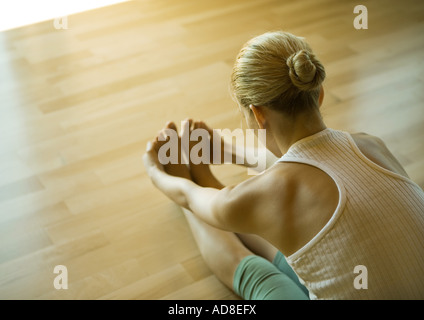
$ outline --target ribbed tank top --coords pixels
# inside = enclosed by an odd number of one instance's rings
[[[317,235],[298,251],[287,257],[287,261],[299,277],[300,281],[309,289],[311,299],[424,299],[424,191],[408,178],[384,169],[367,158],[360,150],[349,133],[330,129],[326,129],[318,133],[298,141],[280,158],[279,162],[293,162],[306,164],[319,168],[330,176],[336,183],[339,194],[339,200],[337,208],[329,221]]]

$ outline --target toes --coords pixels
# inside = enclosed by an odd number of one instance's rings
[[[157,139],[157,138],[152,141],[149,141],[148,144],[148,152],[150,152],[154,150],[157,152],[159,148],[159,143]]]
[[[201,121],[199,121],[199,127],[208,131],[211,136],[213,133],[213,129],[210,128],[205,122]]]
[[[168,123],[167,121],[166,128],[171,129],[177,131],[177,128],[174,122],[170,121]]]
[[[188,123],[188,127],[190,131],[191,130],[193,125],[193,120],[191,118],[187,118],[182,122],[187,123]]]
[[[162,142],[166,141],[167,135],[165,131],[166,130],[163,130],[159,131],[159,132],[157,136],[157,140]]]
[[[190,119],[185,119],[187,120],[183,120],[181,125],[181,137],[184,137],[188,134],[190,134],[192,124],[192,120]]]

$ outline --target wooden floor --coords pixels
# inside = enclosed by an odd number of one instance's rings
[[[0,299],[238,299],[218,281],[202,261],[184,218],[178,208],[153,187],[145,174],[141,159],[146,144],[169,119],[179,122],[186,117],[205,120],[213,127],[235,129],[241,125],[241,117],[229,93],[229,78],[233,61],[242,44],[253,36],[271,30],[282,29],[306,37],[326,66],[328,77],[325,83],[326,97],[322,111],[328,126],[349,131],[363,131],[382,137],[413,179],[424,188],[424,2],[420,0],[354,0],[231,0],[139,0],[68,16],[68,30],[56,29],[51,21],[0,33]],[[227,166],[214,169],[226,184],[247,178],[245,169]],[[368,30],[355,30],[353,9],[358,3],[368,7]],[[65,265],[68,271],[68,290],[56,290],[53,285],[55,265]]]

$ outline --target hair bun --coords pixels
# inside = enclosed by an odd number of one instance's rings
[[[287,65],[289,68],[289,75],[292,82],[296,87],[302,91],[310,91],[318,88],[321,84],[325,77],[325,71],[323,65],[316,59],[314,54],[304,49],[303,49],[291,55],[287,60]]]

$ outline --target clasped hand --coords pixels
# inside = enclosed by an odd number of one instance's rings
[[[174,122],[168,122],[164,128],[160,130],[156,137],[153,141],[149,141],[143,159],[144,165],[150,178],[153,179],[154,172],[160,171],[172,176],[183,178],[198,182],[198,177],[206,174],[211,175],[208,163],[213,163],[214,148],[213,150],[213,140],[219,139],[220,147],[218,151],[222,160],[224,156],[224,141],[221,136],[216,137],[216,133],[203,122],[199,121],[193,121],[190,119],[182,122],[182,126],[180,135]],[[195,143],[189,139],[182,139],[182,137],[189,137],[194,129],[204,129],[207,134],[208,141],[205,143],[209,144],[209,155],[205,155],[210,159],[204,163],[197,161],[192,161],[190,155]],[[160,148],[171,141],[171,146],[166,146],[170,152],[177,152],[176,156],[170,161],[171,156],[165,154]],[[188,146],[182,146],[183,140],[188,140]]]

